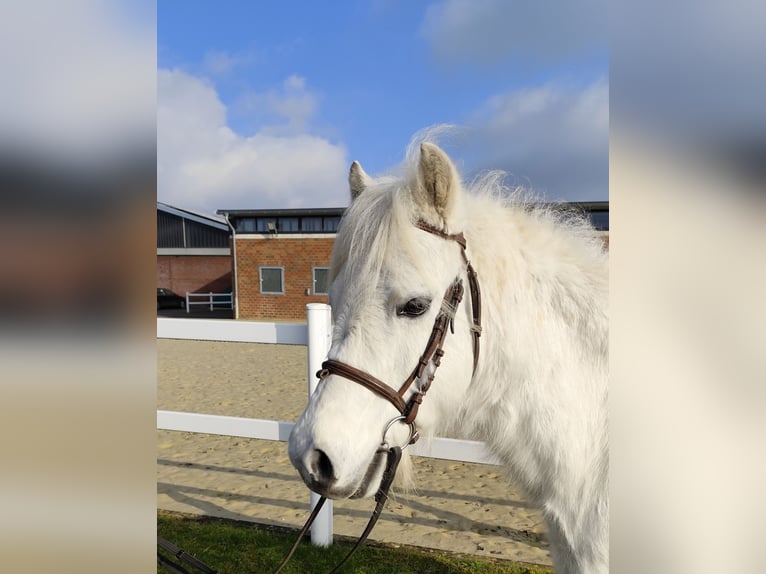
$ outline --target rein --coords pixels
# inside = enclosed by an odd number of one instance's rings
[[[386,464],[378,491],[375,496],[376,506],[362,534],[348,554],[343,559],[329,574],[337,572],[366,540],[382,513],[404,449],[419,439],[415,424],[418,409],[431,385],[444,353],[443,347],[448,327],[454,334],[454,318],[464,293],[462,278],[457,277],[446,291],[426,347],[413,371],[397,391],[370,374],[340,361],[329,359],[324,362],[317,376],[321,381],[333,374],[357,383],[390,402],[400,414],[385,427],[381,444],[376,454],[386,453]],[[473,338],[473,374],[477,369],[480,350],[481,322],[481,295],[477,274],[466,254],[467,243],[463,233],[449,234],[420,220],[415,224],[417,228],[459,245],[466,269],[471,301],[472,319],[471,331]],[[324,504],[326,497],[321,496],[290,550],[273,574],[278,574],[291,558]],[[410,435],[406,445],[390,447],[386,442],[385,436],[390,427],[399,420],[410,427]],[[405,403],[404,396],[416,380],[420,380],[431,362],[434,366],[425,383],[420,385]]]

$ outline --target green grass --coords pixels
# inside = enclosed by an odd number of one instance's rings
[[[293,543],[297,532],[216,518],[184,515],[160,510],[158,514],[158,535],[183,549],[222,574],[252,574],[273,572]],[[379,574],[551,574],[552,570],[537,566],[501,561],[493,561],[475,557],[406,547],[393,547],[367,542],[350,560],[343,569],[343,573]],[[305,540],[282,572],[285,574],[327,573],[342,559],[352,546],[351,542],[336,536],[334,544],[328,548],[313,547]],[[166,574],[165,570],[158,566],[158,573]]]

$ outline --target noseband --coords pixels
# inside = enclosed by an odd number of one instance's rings
[[[375,496],[376,506],[366,528],[352,549],[330,574],[338,571],[363,543],[371,531],[381,514],[397,469],[403,449],[417,441],[419,437],[414,423],[419,407],[431,385],[444,353],[443,347],[448,327],[454,334],[454,318],[464,293],[462,278],[457,277],[446,291],[426,347],[413,371],[397,391],[370,374],[340,361],[329,359],[324,362],[317,376],[321,381],[330,375],[337,375],[359,384],[390,402],[401,414],[386,425],[378,454],[386,453],[387,459],[380,486]],[[420,220],[415,224],[417,228],[447,240],[458,242],[466,268],[471,300],[473,322],[471,328],[473,339],[473,374],[477,368],[480,349],[479,339],[481,334],[481,295],[477,275],[466,254],[467,244],[463,233],[449,234]],[[410,426],[410,435],[407,443],[401,447],[388,447],[385,436],[390,427],[399,420]],[[327,497],[322,496],[319,500],[288,554],[274,573],[278,574],[289,560],[321,509]],[[426,381],[418,386],[407,402],[403,398],[415,381],[421,380],[430,362],[434,365]]]

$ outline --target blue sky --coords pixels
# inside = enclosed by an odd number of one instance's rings
[[[371,175],[382,173],[399,164],[412,137],[424,128],[445,123],[455,126],[440,141],[466,178],[488,169],[504,169],[509,185],[524,185],[550,200],[603,200],[608,198],[608,66],[605,0],[515,2],[511,0],[447,0],[420,2],[401,0],[228,2],[160,0],[157,17],[158,85],[158,200],[210,214],[221,208],[279,208],[347,205],[347,172],[350,162],[358,159]]]

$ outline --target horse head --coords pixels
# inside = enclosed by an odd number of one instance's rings
[[[408,445],[416,432],[431,436],[457,408],[474,372],[471,304],[459,302],[469,266],[462,237],[461,183],[455,167],[446,154],[435,145],[423,143],[418,158],[401,179],[371,179],[356,161],[352,164],[349,176],[351,203],[339,228],[332,255],[330,299],[333,312],[333,333],[327,370],[292,432],[289,441],[289,458],[311,490],[331,498],[366,497],[376,493],[384,470],[387,448]],[[443,342],[437,351],[426,352],[438,330]],[[423,397],[432,381],[434,387]]]

